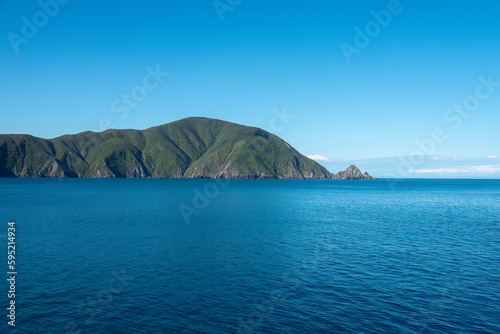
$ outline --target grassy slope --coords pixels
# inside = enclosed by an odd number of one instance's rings
[[[141,131],[135,130],[108,130],[101,133],[85,132],[74,135],[67,135],[48,140],[26,135],[0,135],[0,176],[45,177],[207,177],[252,178],[256,177],[277,178],[330,178],[331,174],[316,162],[303,156],[280,138],[260,129],[207,118],[189,118]]]

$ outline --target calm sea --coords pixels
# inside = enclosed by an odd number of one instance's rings
[[[230,181],[133,179],[0,179],[0,237],[2,256],[1,333],[400,333],[500,333],[500,180],[402,180],[394,184],[383,181],[285,180],[234,180]],[[7,222],[16,221],[16,327],[8,326]]]

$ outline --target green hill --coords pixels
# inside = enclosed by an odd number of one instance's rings
[[[302,155],[282,139],[264,130],[214,119],[193,117],[144,130],[108,130],[100,133],[86,132],[74,135],[67,135],[48,140],[26,135],[0,135],[0,177],[111,177],[196,178],[307,178],[327,179],[336,177],[316,162]]]

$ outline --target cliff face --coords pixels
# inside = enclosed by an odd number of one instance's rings
[[[329,179],[332,175],[324,167],[302,155],[282,139],[261,129],[207,118],[189,118],[142,131],[134,130],[108,130],[101,133],[87,132],[74,135],[67,135],[49,140],[26,135],[0,135],[0,176],[9,177],[83,177],[100,178],[117,177],[140,178],[148,177],[159,178],[265,178],[300,179]]]
[[[374,178],[367,173],[368,172],[362,173],[356,166],[352,165],[348,167],[346,171],[342,171],[332,176],[333,179],[356,180],[374,180]]]

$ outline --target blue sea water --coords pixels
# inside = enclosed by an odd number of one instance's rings
[[[377,333],[500,333],[500,180],[400,180],[396,183],[383,181],[289,180],[233,180],[229,181],[146,179],[0,179],[0,243],[7,250],[7,222],[16,221],[16,327],[7,326],[8,283],[2,278],[0,333]],[[2,275],[7,278],[7,251],[3,253]]]

